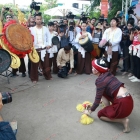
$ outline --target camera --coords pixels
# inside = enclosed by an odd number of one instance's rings
[[[10,8],[8,7],[3,8],[8,11],[9,11]]]
[[[2,103],[5,104],[12,102],[12,97],[11,93],[7,92],[1,92],[2,98]]]
[[[140,27],[139,26],[135,26],[135,27],[131,29],[131,32],[136,33],[138,31],[140,31]]]
[[[69,31],[74,31],[74,27],[75,25],[74,21],[70,21],[69,24]]]
[[[86,22],[88,17],[86,13],[82,12],[81,15],[80,21],[81,20],[84,22]]]
[[[101,17],[100,15],[99,22],[103,23],[105,19],[104,20],[104,15],[102,15]]]
[[[129,7],[128,11],[128,15],[133,14],[134,14],[134,9],[137,7],[134,5],[130,7]]]
[[[75,15],[71,12],[68,12],[68,15],[66,15],[66,18],[70,19],[74,19]]]
[[[64,32],[64,31],[66,27],[66,26],[63,21],[62,18],[58,24],[58,28],[59,26],[60,31]]]
[[[43,4],[40,2],[36,2],[33,0],[32,1],[31,5],[30,3],[30,8],[35,10],[38,11],[40,10],[40,6],[37,5],[39,4]]]
[[[129,38],[129,33],[130,35],[129,30],[128,31],[127,29],[123,31],[123,38],[125,39]]]

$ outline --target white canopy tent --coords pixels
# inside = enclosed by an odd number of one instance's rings
[[[45,11],[44,14],[52,16],[65,16],[69,13],[67,12],[71,12],[75,15],[81,14],[83,12],[81,11],[83,10],[79,9],[69,6],[62,5],[64,6],[59,6]]]

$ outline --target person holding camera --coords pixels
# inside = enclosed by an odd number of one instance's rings
[[[81,26],[82,22],[86,22],[87,26],[86,31],[90,33],[91,35],[93,30],[94,30],[94,26],[91,24],[90,19],[89,17],[86,17],[86,15],[81,15],[81,17],[79,21],[77,22],[76,26],[80,28],[81,28]]]
[[[130,34],[131,30],[134,26],[134,24],[132,22],[128,21],[127,24],[127,26],[123,26],[123,33],[122,38],[121,45],[123,52],[123,64],[124,68],[120,71],[123,72],[122,75],[126,75],[127,73],[130,78],[133,74],[132,75],[133,71],[133,64],[132,62],[130,66],[130,62],[131,58],[129,57],[131,57],[129,53],[129,47],[132,43],[132,41],[130,41]],[[130,67],[130,73],[128,74],[128,73]]]
[[[83,40],[87,38],[90,40],[88,41],[92,41],[92,37],[90,33],[86,31],[87,26],[88,26],[86,22],[83,22],[81,25],[82,31],[76,35],[76,37],[75,42],[79,44],[80,45],[78,49],[78,60],[76,72],[75,76],[77,74],[82,74],[83,72],[84,70],[86,74],[91,74],[91,53],[86,51],[79,43],[80,40]]]
[[[130,39],[132,41],[133,41],[132,45],[129,46],[129,51],[130,55],[132,55],[133,66],[134,66],[133,72],[133,76],[129,78],[131,81],[132,82],[140,82],[140,27],[136,26],[131,30]]]
[[[12,128],[9,122],[5,122],[1,116],[0,117],[0,140],[16,140],[16,138]],[[5,93],[7,94],[3,93],[0,92],[0,110],[1,112],[4,103],[8,103],[4,101],[8,100],[6,99],[8,98],[10,97],[5,96],[9,94]]]
[[[96,26],[95,30],[92,32],[92,39],[93,37],[92,41],[94,50],[91,52],[92,57],[92,61],[94,58],[99,58],[100,56],[101,51],[99,47],[99,42],[101,41],[102,37],[102,26]]]
[[[43,74],[46,80],[51,80],[52,78],[50,71],[50,67],[48,67],[49,58],[48,55],[47,50],[51,48],[51,43],[52,45],[50,33],[47,27],[43,26],[42,23],[42,18],[41,14],[36,14],[35,17],[36,26],[29,28],[31,32],[31,33],[34,37],[34,46],[36,50],[37,51],[40,58],[40,61],[41,62],[35,63],[31,62],[31,65],[30,78],[33,83],[36,83],[38,80],[38,69],[39,63],[40,63],[43,71]]]
[[[66,36],[69,40],[69,42],[72,46],[72,48],[74,52],[74,67],[75,71],[77,67],[78,56],[78,52],[79,44],[75,42],[76,36],[77,34],[81,32],[81,29],[80,28],[75,26],[75,24],[74,20],[70,20],[69,22],[69,26],[68,27]]]
[[[14,14],[13,10],[7,7],[3,7],[1,11],[1,20],[3,24],[4,27],[5,22],[4,24],[4,19],[5,17],[7,23],[8,22],[11,20],[14,20],[18,22],[18,20],[16,16]]]

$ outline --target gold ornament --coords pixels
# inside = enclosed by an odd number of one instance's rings
[[[29,56],[29,57],[32,62],[34,63],[38,63],[39,61],[39,56],[37,52],[33,46],[31,53],[30,51]]]
[[[25,17],[24,13],[22,13],[18,7],[18,5],[16,5],[16,7],[18,11],[18,19],[20,24],[26,24],[27,21]]]
[[[19,68],[21,63],[19,57],[15,54],[14,54],[11,52],[10,51],[6,44],[5,45],[3,41],[1,40],[3,39],[0,39],[0,44],[4,50],[5,50],[10,54],[12,59],[11,63],[11,67],[14,69],[15,69]]]

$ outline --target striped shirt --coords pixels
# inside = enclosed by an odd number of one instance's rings
[[[95,84],[96,86],[96,95],[95,100],[91,108],[91,111],[95,111],[98,106],[99,106],[101,99],[103,95],[104,94],[105,94],[111,98],[113,99],[113,97],[114,99],[113,94],[123,83],[119,81],[116,77],[109,72],[108,72],[101,74],[96,80]]]

